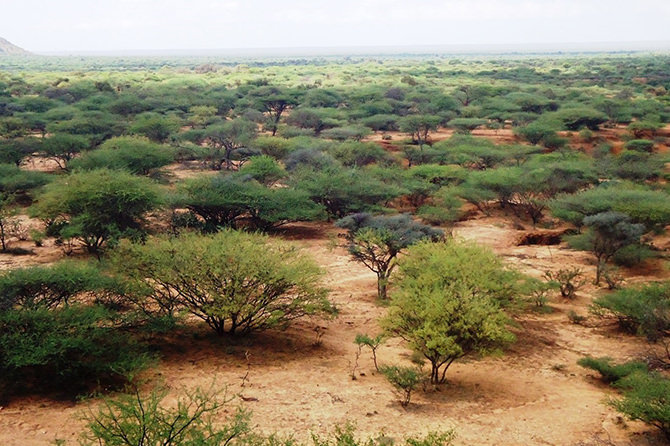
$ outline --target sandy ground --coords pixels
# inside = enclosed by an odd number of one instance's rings
[[[448,374],[449,383],[438,391],[417,392],[409,408],[402,409],[390,385],[375,372],[369,353],[362,353],[354,381],[351,372],[357,348],[352,342],[357,333],[377,334],[376,321],[386,310],[375,301],[375,277],[361,265],[351,261],[343,247],[332,247],[337,230],[323,223],[288,226],[282,237],[296,241],[310,251],[325,268],[332,299],[340,308],[340,317],[332,321],[302,321],[285,333],[266,333],[235,342],[211,336],[206,329],[189,332],[165,346],[161,363],[145,377],[151,382],[164,381],[172,390],[170,399],[186,388],[207,387],[214,382],[244,396],[238,403],[253,411],[253,423],[266,433],[276,432],[306,439],[311,432],[324,433],[349,420],[355,422],[361,434],[383,433],[394,437],[455,428],[458,445],[648,445],[663,444],[658,436],[636,423],[625,422],[603,402],[612,392],[575,363],[584,355],[609,356],[623,360],[644,353],[648,347],[641,339],[618,333],[614,326],[593,320],[588,326],[573,325],[566,316],[569,309],[585,315],[595,290],[586,287],[572,303],[553,299],[553,314],[529,314],[518,319],[518,342],[502,357],[455,364]],[[79,417],[86,406],[98,404],[96,399],[77,404],[34,397],[16,400],[0,410],[0,445],[49,445],[55,438],[73,442],[83,425]],[[454,236],[477,241],[492,248],[511,264],[531,274],[540,275],[544,270],[567,265],[579,265],[591,274],[593,269],[587,254],[571,251],[562,246],[515,246],[523,233],[496,216],[458,223]],[[406,362],[410,353],[399,340],[390,340],[378,351],[381,363]],[[316,327],[324,327],[320,345],[316,344]],[[248,369],[248,378],[241,387]]]

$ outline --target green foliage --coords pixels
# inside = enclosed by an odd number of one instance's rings
[[[247,175],[262,184],[270,187],[287,176],[286,171],[277,163],[275,159],[267,155],[250,157],[249,163],[245,164],[240,170],[240,174]]]
[[[636,421],[640,421],[657,428],[665,435],[666,439],[670,441],[670,402],[667,397],[670,393],[670,379],[658,374],[634,373],[618,382],[617,386],[623,389],[623,398],[611,400],[610,405],[630,419]]]
[[[388,282],[391,274],[396,265],[397,256],[404,249],[422,240],[428,240],[437,241],[445,235],[442,231],[414,221],[409,215],[405,214],[394,216],[373,216],[367,213],[356,213],[339,220],[335,224],[339,227],[348,229],[349,252],[356,259],[377,275],[378,283],[378,299],[386,299]]]
[[[563,128],[569,130],[576,131],[585,127],[591,130],[598,130],[599,125],[607,121],[607,116],[603,113],[590,107],[566,107],[554,112],[550,112],[543,115],[543,121],[548,122],[553,121],[557,121],[561,123]]]
[[[49,177],[45,174],[40,172],[21,170],[17,166],[10,164],[0,164],[0,195],[14,195],[25,194],[35,189],[48,183]]]
[[[582,270],[576,266],[572,268],[564,268],[554,272],[550,271],[545,271],[545,277],[548,282],[556,283],[563,298],[572,299],[576,298],[576,292],[586,284],[586,281],[583,277]]]
[[[670,283],[660,282],[622,289],[598,297],[593,301],[594,311],[599,314],[614,316],[619,322],[620,327],[628,332],[640,334],[652,340],[656,340],[670,333]]]
[[[362,170],[356,169],[328,168],[323,170],[299,169],[293,176],[291,182],[299,189],[305,190],[313,201],[324,206],[330,218],[341,218],[350,213],[373,211],[392,199],[401,195],[404,191],[396,186],[384,183],[372,177]]]
[[[179,398],[175,406],[171,407],[164,403],[168,390],[152,390],[148,396],[143,396],[136,390],[134,394],[122,395],[115,399],[106,399],[98,410],[90,411],[84,418],[87,424],[87,429],[81,436],[80,445],[85,446],[103,445],[112,446],[160,445],[167,446],[218,446],[226,444],[252,444],[251,435],[250,414],[242,409],[238,409],[226,417],[222,424],[222,412],[228,412],[224,408],[232,402],[232,398],[225,395],[225,391],[205,390],[198,388]]]
[[[314,435],[312,436],[313,446],[395,446],[397,441],[385,435],[380,435],[375,438],[370,438],[366,440],[357,439],[354,425],[348,422],[344,427],[336,426],[334,431],[326,438]],[[402,444],[406,446],[451,446],[455,437],[454,431],[450,430],[442,433],[432,432],[428,433],[425,437],[407,437]]]
[[[485,144],[478,142],[474,144],[470,144],[471,141],[466,140],[461,143],[454,143],[453,138],[435,144],[433,149],[442,150],[444,151],[439,162],[446,164],[456,164],[473,169],[481,170],[486,169],[493,168],[505,161],[511,154],[506,153],[503,147],[497,147],[492,144]]]
[[[56,162],[61,169],[66,169],[75,156],[91,147],[87,138],[82,136],[66,134],[54,134],[45,140],[42,146],[42,150],[45,156],[56,161]]]
[[[463,191],[483,191],[484,197],[496,196],[499,203],[503,208],[511,208],[516,212],[529,217],[536,225],[541,219],[549,199],[562,192],[573,192],[597,180],[595,176],[589,167],[579,163],[548,163],[544,164],[528,162],[529,165],[521,167],[504,167],[473,172],[462,187]]]
[[[376,352],[379,347],[385,340],[384,334],[382,333],[373,338],[366,334],[357,334],[355,338],[354,343],[358,345],[360,350],[363,346],[367,346],[371,351],[373,356],[373,360],[376,370],[380,371],[377,360],[377,356]]]
[[[180,194],[176,199],[175,205],[186,207],[205,221],[205,231],[212,232],[221,227],[236,227],[241,220],[246,218],[251,226],[263,230],[268,230],[289,222],[319,219],[322,213],[322,207],[312,201],[306,192],[295,188],[269,188],[253,180],[249,180],[243,175],[229,175],[197,178],[187,181],[180,186]]]
[[[104,142],[99,149],[87,152],[69,164],[72,169],[92,170],[104,168],[116,170],[125,170],[137,175],[147,175],[153,171],[174,161],[175,153],[172,148],[154,143],[143,137],[115,137]]]
[[[626,184],[606,183],[603,185],[574,194],[557,196],[549,205],[554,216],[571,223],[578,227],[582,226],[585,217],[611,211],[628,215],[633,223],[644,224],[648,230],[661,228],[670,223],[670,201],[666,192]]]
[[[620,364],[614,364],[612,358],[606,357],[597,358],[589,357],[581,358],[577,363],[581,366],[599,372],[603,381],[608,384],[613,384],[622,379],[636,372],[647,372],[648,368],[645,362],[633,361]]]
[[[362,167],[374,163],[383,165],[392,163],[392,157],[381,147],[375,143],[351,142],[347,142],[336,146],[331,151],[332,155],[345,166],[350,167]]]
[[[513,130],[516,135],[528,142],[535,145],[549,138],[556,136],[555,128],[551,125],[539,122],[535,122],[522,127],[517,127]]]
[[[599,285],[604,266],[611,260],[613,256],[623,248],[640,243],[640,238],[645,231],[644,225],[631,223],[631,218],[624,214],[610,211],[590,216],[584,218],[583,224],[590,229],[587,233],[580,236],[585,241],[582,241],[595,256],[597,261],[597,267],[595,284]]]
[[[91,111],[78,114],[71,119],[57,122],[53,122],[47,125],[47,129],[48,133],[56,133],[76,135],[81,135],[86,137],[91,141],[92,145],[96,145],[111,137],[121,135],[125,129],[125,123],[116,116],[98,111]]]
[[[430,132],[436,130],[441,120],[440,116],[430,115],[411,115],[401,119],[399,126],[401,131],[410,134],[412,141],[420,146],[429,142],[429,138]]]
[[[665,164],[663,159],[659,156],[649,154],[649,153],[630,150],[624,150],[616,156],[604,159],[600,164],[604,176],[639,182],[656,179],[660,177],[664,169]]]
[[[6,310],[17,307],[24,308],[46,307],[50,308],[68,304],[72,298],[86,292],[101,292],[114,289],[116,285],[114,281],[104,276],[98,268],[90,264],[82,262],[64,261],[48,266],[35,266],[10,270],[0,273],[0,310]]]
[[[444,187],[431,195],[429,200],[430,204],[424,205],[417,209],[416,214],[425,221],[431,224],[435,224],[439,225],[450,224],[460,219],[463,215],[462,209],[464,202],[458,195],[456,188],[448,187]]]
[[[456,129],[459,133],[463,133],[467,134],[479,127],[485,125],[488,121],[484,119],[476,118],[455,118],[448,121],[447,125]]]
[[[250,146],[259,150],[264,155],[270,156],[275,159],[280,160],[285,158],[290,153],[293,148],[290,141],[283,138],[263,136],[259,136],[250,143]]]
[[[243,161],[249,157],[249,153],[254,153],[245,150],[254,138],[257,132],[256,124],[248,120],[242,118],[238,118],[218,125],[213,125],[206,128],[204,136],[210,151],[207,156],[206,160],[210,167],[215,170],[220,170],[224,167],[228,170],[233,169],[234,161]]]
[[[395,366],[382,366],[380,370],[384,376],[402,395],[401,405],[404,407],[408,406],[410,402],[412,393],[424,379],[421,370],[415,367]]]
[[[559,284],[552,280],[542,280],[534,278],[530,278],[526,280],[524,294],[528,295],[534,305],[538,309],[545,309],[551,292],[559,288]]]
[[[631,140],[625,143],[624,147],[628,150],[631,150],[643,152],[652,152],[654,145],[654,141],[643,139],[634,139],[636,140]]]
[[[327,292],[320,284],[322,272],[312,259],[290,244],[271,240],[265,236],[227,230],[208,237],[188,233],[176,238],[153,239],[144,244],[125,244],[113,253],[111,262],[118,273],[136,282],[139,289],[143,288],[147,295],[138,297],[164,308],[168,305],[185,310],[204,321],[219,335],[237,335],[265,329],[283,329],[296,319],[306,316],[333,313],[333,308],[326,298]]]
[[[143,350],[129,335],[118,329],[117,315],[100,306],[85,306],[76,305],[50,310],[41,306],[31,309],[9,310],[0,311],[0,386],[4,386],[8,394],[32,390],[37,391],[54,390],[79,392],[99,386],[123,383],[148,364],[148,357]]]
[[[325,138],[332,139],[339,141],[352,140],[359,141],[370,134],[372,132],[367,127],[359,125],[350,125],[352,126],[338,127],[330,129],[325,130],[321,132],[321,136]]]
[[[397,116],[389,114],[377,114],[361,119],[362,124],[370,128],[375,131],[394,131],[399,129],[398,122],[399,118]]]
[[[179,121],[172,117],[167,117],[152,113],[149,113],[138,116],[129,129],[131,133],[141,135],[157,143],[165,143],[171,135],[179,130]]]
[[[82,241],[89,252],[98,253],[105,244],[126,236],[137,236],[144,232],[144,219],[147,213],[160,206],[161,198],[158,188],[149,180],[121,171],[99,169],[86,172],[80,172],[61,177],[47,186],[33,209],[36,216],[46,222],[48,233],[63,239],[78,239]]]
[[[397,280],[399,290],[391,298],[389,313],[381,322],[388,336],[397,336],[408,342],[410,347],[431,362],[431,383],[436,384],[444,382],[447,369],[456,360],[465,356],[478,355],[495,352],[515,339],[514,335],[508,330],[509,318],[501,308],[512,305],[522,291],[519,274],[504,267],[499,259],[489,251],[476,246],[450,240],[445,243],[419,243],[408,249],[407,255],[399,262],[400,276]]]
[[[18,167],[24,159],[33,153],[39,151],[43,142],[36,138],[17,138],[15,139],[0,139],[0,164],[13,164]]]

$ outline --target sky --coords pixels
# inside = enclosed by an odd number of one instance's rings
[[[187,49],[326,47],[380,46],[516,44],[670,41],[670,0],[318,0],[0,0],[0,36],[30,51],[39,52]]]

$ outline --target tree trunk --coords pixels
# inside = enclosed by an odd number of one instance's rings
[[[0,221],[0,239],[1,251],[6,251],[6,240],[5,227],[4,222]]]
[[[596,276],[594,283],[594,285],[599,286],[601,281],[602,271],[605,265],[604,261],[599,259],[597,263]]]
[[[381,300],[387,300],[387,294],[388,278],[386,273],[381,272],[377,274],[377,278],[378,298]]]

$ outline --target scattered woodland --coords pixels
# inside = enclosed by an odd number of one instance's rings
[[[670,56],[662,54],[559,54],[530,56],[404,56],[220,61],[215,58],[79,58],[7,56],[0,58],[0,445],[390,445],[430,446],[471,444],[660,445],[670,442],[670,127]]]

